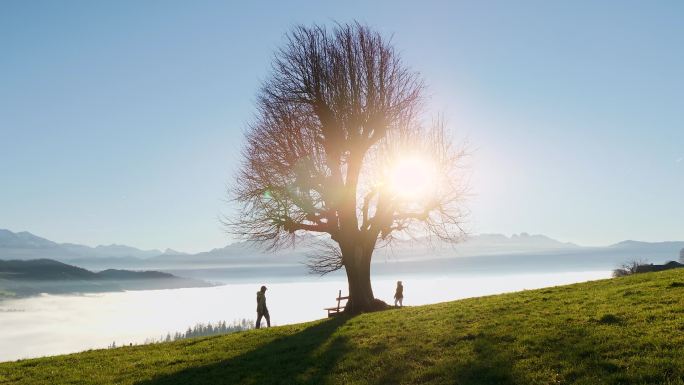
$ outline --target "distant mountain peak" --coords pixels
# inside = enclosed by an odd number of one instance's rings
[[[642,247],[651,247],[655,246],[668,247],[676,247],[684,245],[684,241],[667,241],[651,242],[631,240],[626,240],[619,242],[609,246],[609,247],[613,248]]]
[[[162,255],[187,255],[188,253],[178,251],[170,248],[166,248]]]
[[[631,246],[636,245],[642,243],[642,242],[631,240],[624,240],[611,245],[609,246],[612,247],[620,247]]]
[[[54,242],[37,236],[29,232],[25,231],[15,233],[8,230],[0,230],[0,247],[24,248],[39,247],[52,247],[58,245]]]

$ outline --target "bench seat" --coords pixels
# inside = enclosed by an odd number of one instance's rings
[[[338,295],[337,299],[336,297],[337,302],[337,306],[333,307],[325,308],[323,309],[327,311],[328,317],[332,317],[340,314],[346,308],[346,304],[342,306],[341,301],[344,300],[348,300],[349,296],[342,297],[341,294],[341,290],[339,290]]]

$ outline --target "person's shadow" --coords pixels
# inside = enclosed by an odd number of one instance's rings
[[[295,334],[276,338],[272,341],[234,357],[223,359],[219,357],[211,364],[196,366],[136,383],[139,385],[202,384],[273,384],[306,383],[317,384],[325,382],[336,362],[348,352],[348,345],[345,337],[330,338],[334,331],[348,320],[348,316],[338,316],[305,329]]]

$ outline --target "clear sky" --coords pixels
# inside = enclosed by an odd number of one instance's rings
[[[253,113],[253,102],[260,80],[267,76],[273,50],[281,44],[285,32],[294,24],[345,22],[356,19],[392,36],[406,63],[422,73],[429,86],[429,110],[444,114],[460,138],[467,138],[473,153],[469,227],[473,232],[542,233],[559,239],[589,245],[603,245],[626,239],[652,240],[684,240],[684,1],[443,1],[309,1],[4,1],[0,2],[0,228],[32,232],[56,241],[95,244],[121,243],[143,248],[167,248],[198,252],[230,243],[217,218],[230,211],[225,192],[238,163],[243,130]]]

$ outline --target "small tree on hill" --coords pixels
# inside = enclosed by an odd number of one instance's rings
[[[321,26],[294,28],[287,36],[285,45],[275,54],[271,76],[264,82],[257,96],[257,116],[247,131],[242,165],[232,194],[241,207],[239,214],[228,221],[231,231],[247,239],[265,244],[272,249],[292,245],[297,234],[308,232],[327,234],[332,241],[309,264],[311,271],[322,274],[344,268],[348,279],[350,299],[346,309],[351,312],[368,311],[387,306],[374,298],[370,279],[371,257],[379,242],[390,242],[396,234],[415,234],[422,231],[443,240],[456,241],[463,235],[461,224],[464,216],[459,204],[464,195],[461,149],[454,147],[441,119],[425,122],[422,115],[423,83],[419,75],[406,67],[395,50],[385,38],[365,26],[356,24],[338,25],[331,30]]]

